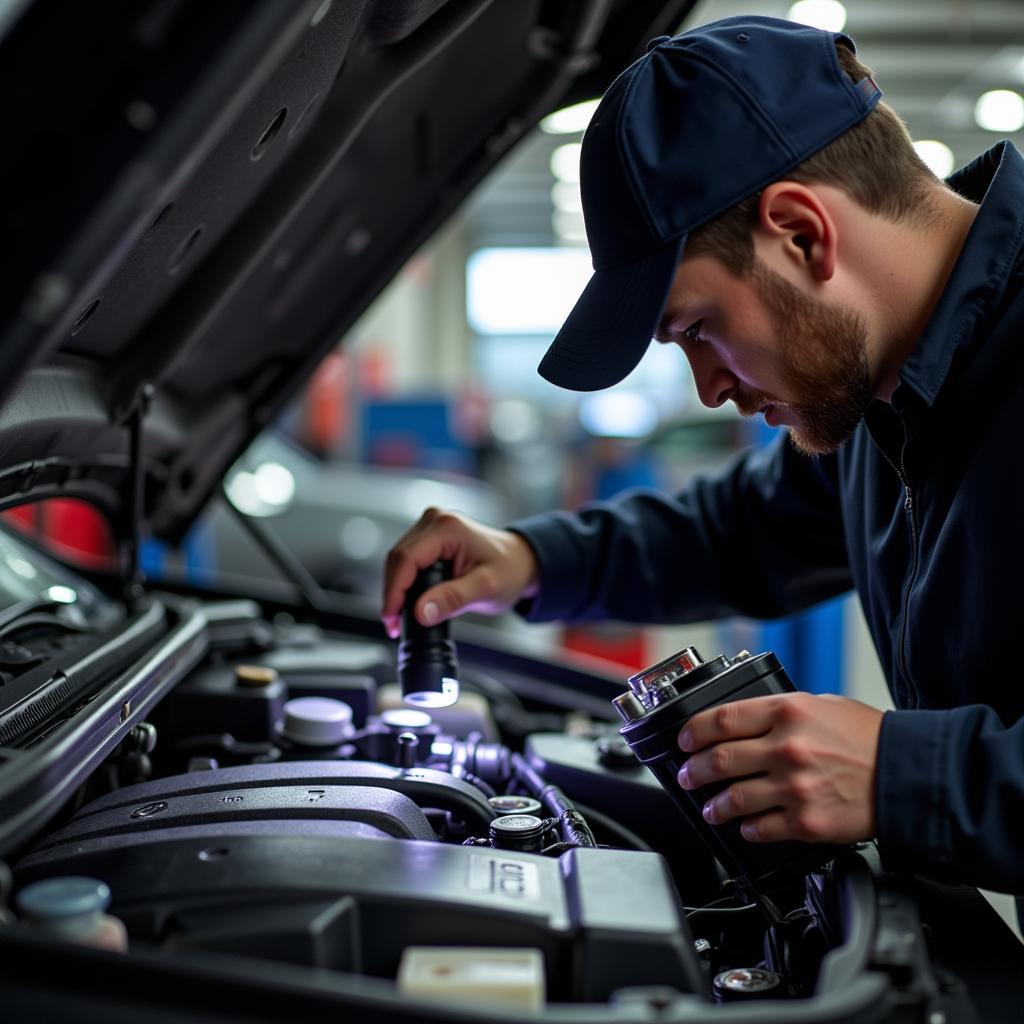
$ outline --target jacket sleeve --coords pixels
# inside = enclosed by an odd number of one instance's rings
[[[1024,891],[1024,719],[1007,728],[990,706],[971,705],[947,710],[900,710],[885,713],[880,736],[876,780],[877,834],[885,868],[911,870],[942,879],[1018,894]]]
[[[668,495],[648,490],[633,490],[609,501],[589,504],[573,513],[557,512],[533,517],[511,525],[535,550],[540,568],[539,596],[518,606],[521,614],[531,621],[606,619],[652,623],[686,622],[737,614],[766,618],[785,615],[850,589],[851,579],[843,534],[835,456],[811,459],[795,451],[784,431],[770,446],[742,453],[721,475],[698,478],[678,494]]]

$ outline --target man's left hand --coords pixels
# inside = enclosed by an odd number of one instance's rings
[[[707,802],[703,817],[714,826],[741,817],[741,835],[753,842],[797,840],[845,844],[872,838],[875,833],[874,783],[882,712],[860,702],[834,696],[793,693],[745,699],[712,707],[692,717],[679,735],[679,746],[692,755],[679,773],[679,785],[688,790],[731,779],[736,780]]]

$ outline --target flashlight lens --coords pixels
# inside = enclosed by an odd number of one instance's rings
[[[424,707],[445,707],[454,704],[459,696],[459,684],[454,678],[444,677],[441,682],[441,691],[418,691],[404,694],[403,699],[406,703]]]

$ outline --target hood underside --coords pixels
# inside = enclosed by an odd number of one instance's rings
[[[137,423],[145,477],[145,510],[154,534],[178,540],[236,458],[283,407],[389,280],[496,162],[549,111],[599,94],[652,36],[674,30],[694,0],[516,0],[218,0],[111,0],[101,5],[39,0],[14,5],[0,31],[0,91],[20,99],[9,112],[0,164],[0,222],[11,258],[0,299],[0,344],[6,372],[0,380],[0,507],[57,495],[83,497],[98,505],[118,528],[133,518],[130,432]]]

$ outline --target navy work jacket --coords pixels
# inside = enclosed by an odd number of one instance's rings
[[[874,401],[851,441],[836,454],[813,459],[795,452],[784,431],[769,447],[744,453],[720,476],[700,479],[675,495],[636,490],[612,501],[526,519],[513,526],[537,553],[541,574],[539,595],[520,609],[529,620],[606,618],[649,623],[683,622],[734,614],[776,618],[856,587],[897,710],[885,713],[881,730],[876,795],[878,840],[885,864],[999,890],[1024,894],[1024,658],[1016,648],[1017,629],[1024,629],[1024,230],[1024,158],[1006,141],[984,154],[949,180],[955,191],[981,205],[944,292],[901,374],[890,404]]]

